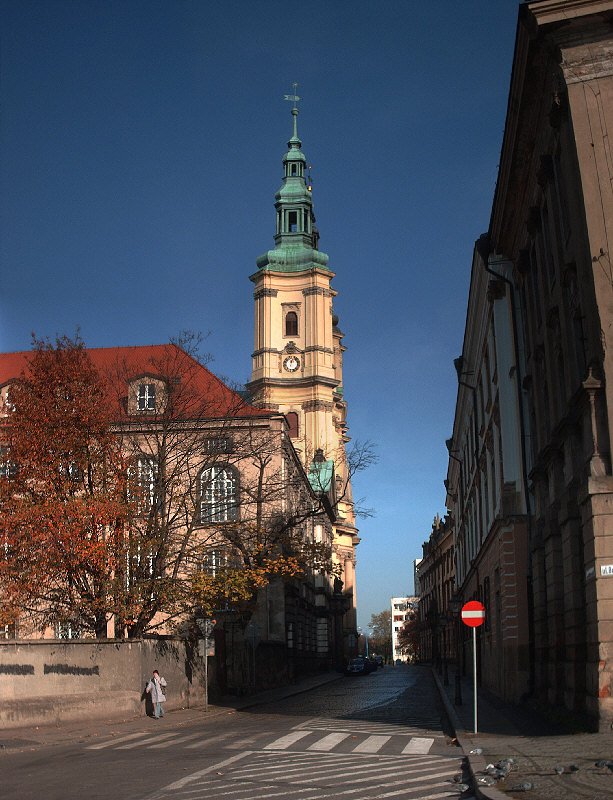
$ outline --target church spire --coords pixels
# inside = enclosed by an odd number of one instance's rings
[[[328,269],[328,256],[317,249],[319,236],[315,223],[310,183],[306,182],[307,164],[298,133],[297,120],[299,111],[297,105],[300,98],[296,93],[297,84],[293,83],[294,93],[290,95],[285,95],[285,99],[293,103],[291,111],[293,120],[292,135],[288,142],[288,150],[283,159],[283,182],[275,197],[276,218],[275,247],[257,259],[257,268],[286,272],[292,272],[308,270],[313,268]]]

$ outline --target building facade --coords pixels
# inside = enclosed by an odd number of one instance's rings
[[[457,582],[464,600],[479,598],[488,610],[479,645],[482,682],[510,700],[529,696],[584,717],[588,726],[608,730],[613,720],[613,482],[611,467],[611,431],[613,419],[613,273],[610,244],[613,239],[613,174],[608,128],[613,125],[613,3],[607,0],[535,0],[520,7],[507,116],[490,226],[475,248],[463,352],[458,362],[459,387],[447,480],[447,501],[454,524]]]
[[[399,645],[399,633],[405,623],[413,619],[417,612],[417,608],[418,598],[414,596],[409,597],[393,597],[390,602],[391,608],[391,626],[392,648],[392,660],[394,664],[398,660],[405,661],[407,657],[403,650]]]
[[[334,526],[335,557],[339,566],[344,608],[342,627],[345,658],[356,652],[357,637],[355,566],[355,549],[359,541],[351,490],[351,469],[346,448],[348,441],[345,400],[343,390],[343,335],[333,308],[334,290],[331,285],[334,274],[328,266],[328,256],[320,250],[307,165],[297,130],[298,108],[292,108],[293,130],[283,162],[282,185],[275,197],[276,219],[275,246],[257,259],[257,272],[250,277],[254,285],[254,344],[251,379],[248,386],[254,405],[282,412],[289,422],[290,436],[307,470],[319,452],[334,471],[337,503],[337,516]]]
[[[483,602],[487,610],[486,623],[477,630],[480,677],[483,684],[512,702],[518,702],[529,690],[528,625],[528,600],[527,488],[524,441],[525,399],[518,386],[513,329],[505,295],[498,290],[476,247],[472,267],[466,329],[462,354],[455,362],[458,378],[458,391],[452,437],[448,440],[449,466],[446,484],[449,514],[445,529],[453,531],[455,583],[461,590],[463,602],[473,598]],[[472,640],[466,627],[458,627],[459,657],[465,670],[472,657]],[[433,530],[433,540],[423,547],[435,556],[438,537]],[[444,613],[452,593],[447,583]]]
[[[29,601],[4,627],[4,638],[140,637],[144,634],[190,633],[200,600],[197,587],[254,567],[264,574],[282,551],[292,557],[301,553],[331,551],[335,514],[332,473],[318,457],[308,475],[290,439],[286,417],[279,412],[254,408],[176,344],[160,346],[92,349],[83,354],[99,378],[90,388],[101,388],[98,399],[105,404],[126,475],[121,534],[107,547],[113,570],[89,570],[87,559],[67,558],[72,578],[62,583],[62,569],[47,586],[44,578],[30,590]],[[223,690],[275,684],[303,673],[336,666],[342,658],[342,639],[338,631],[343,607],[334,575],[318,568],[318,557],[296,575],[270,575],[254,603],[231,605],[225,599],[215,607],[215,594],[205,616],[216,615],[216,675]],[[50,501],[49,492],[37,499],[40,481],[15,454],[17,442],[12,435],[16,385],[30,376],[33,353],[0,354],[0,419],[5,446],[0,477],[4,499],[31,489],[34,503]],[[67,456],[61,434],[53,464],[58,461],[57,500],[60,505],[89,499],[100,507],[104,502],[104,482],[112,477],[110,470],[88,495],[99,465],[86,460],[92,442],[78,441]],[[19,530],[14,538],[7,539],[0,560],[0,591],[19,585],[11,579],[11,552],[18,553]],[[59,396],[50,386],[46,411],[75,388],[66,384]],[[87,552],[93,543],[92,534],[78,532],[73,541]],[[103,576],[108,582],[108,592],[90,596]],[[91,607],[99,607],[102,618],[95,627],[89,616]],[[78,579],[81,592],[77,598],[71,587]]]
[[[455,621],[451,614],[451,602],[455,587],[454,580],[455,571],[453,526],[448,518],[443,520],[437,515],[433,522],[430,537],[423,545],[423,554],[419,564],[419,585],[420,589],[418,607],[419,631],[419,654],[421,659],[438,666],[455,662],[457,655],[457,641],[454,627]]]

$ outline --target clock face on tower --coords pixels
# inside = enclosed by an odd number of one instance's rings
[[[283,362],[284,369],[290,372],[296,372],[300,366],[300,361],[297,356],[291,355],[285,358]]]

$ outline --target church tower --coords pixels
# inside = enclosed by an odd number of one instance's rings
[[[330,285],[334,275],[328,265],[328,256],[318,249],[319,236],[313,209],[312,191],[307,164],[297,129],[298,98],[295,94],[285,98],[292,100],[293,130],[283,162],[283,181],[275,197],[276,221],[275,246],[257,259],[257,272],[250,277],[254,284],[255,318],[251,379],[248,385],[254,404],[280,411],[287,417],[290,436],[308,472],[314,459],[333,462],[337,488],[341,496],[338,506],[334,541],[336,557],[342,566],[343,591],[346,608],[343,623],[346,655],[353,651],[356,632],[355,595],[355,548],[358,543],[345,448],[347,442],[346,409],[342,385],[343,336],[333,309],[333,298],[337,295]]]

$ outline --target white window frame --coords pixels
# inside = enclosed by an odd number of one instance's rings
[[[239,502],[238,475],[235,469],[227,465],[215,465],[202,471],[200,477],[200,492],[199,511],[201,524],[233,522],[238,520]]]
[[[137,410],[141,412],[148,411],[156,411],[156,387],[155,383],[143,383],[138,383],[137,400]]]

